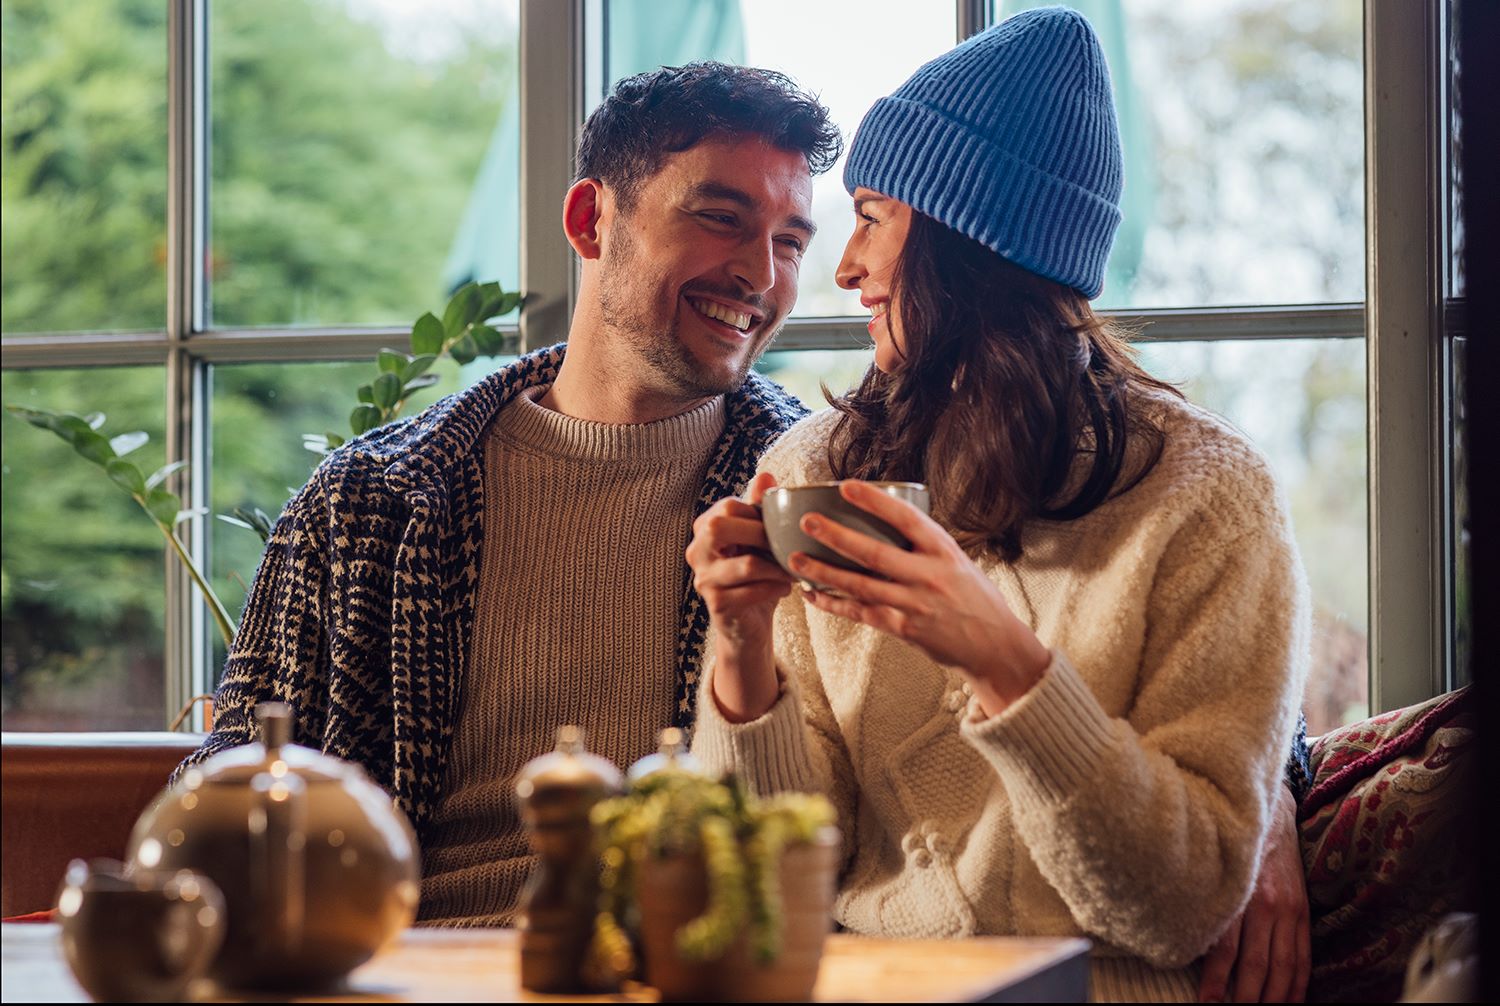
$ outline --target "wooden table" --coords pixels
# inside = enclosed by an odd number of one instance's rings
[[[893,940],[838,934],[829,937],[815,993],[816,1001],[875,1002],[1084,1002],[1088,996],[1088,942],[1082,939],[985,937],[954,940]],[[386,951],[352,974],[348,995],[295,1001],[478,1002],[572,1001],[565,997],[536,995],[519,989],[516,933],[512,930],[451,930],[411,929]],[[3,960],[0,967],[0,997],[6,1002],[88,1002],[62,958],[57,924],[12,923],[3,925]],[[589,1000],[608,1002],[656,1001],[655,990],[642,986],[628,993]]]

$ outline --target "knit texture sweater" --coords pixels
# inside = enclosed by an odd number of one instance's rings
[[[482,436],[497,413],[522,390],[554,381],[566,347],[556,346],[529,354],[413,417],[355,438],[328,456],[279,516],[259,566],[216,694],[214,732],[174,775],[219,751],[257,739],[253,708],[259,701],[282,700],[294,709],[294,741],[361,765],[413,820],[421,840],[440,797],[468,669],[485,537],[485,491]],[[712,449],[694,508],[700,513],[722,497],[743,491],[763,450],[807,411],[780,387],[753,372],[740,388],[724,397],[724,430]],[[673,725],[688,729],[693,723],[707,614],[684,561],[677,588],[677,636],[668,674],[673,677]]]
[[[794,593],[777,607],[773,644],[786,687],[776,705],[758,721],[730,725],[704,687],[693,751],[710,770],[735,769],[759,793],[795,790],[826,792],[838,808],[847,853],[835,917],[854,932],[921,938],[975,934],[1084,935],[1096,943],[1095,990],[1100,997],[1196,998],[1190,967],[1248,900],[1295,726],[1308,657],[1310,606],[1284,500],[1262,455],[1226,423],[1172,396],[1151,398],[1167,436],[1163,454],[1144,480],[1076,521],[1031,521],[1022,530],[1023,557],[1011,565],[989,557],[979,563],[1010,606],[1051,650],[1052,662],[1036,686],[1000,714],[985,718],[959,675],[891,636],[816,610]],[[786,486],[830,478],[826,444],[838,414],[826,410],[797,424],[760,463]]]
[[[484,442],[484,534],[472,655],[440,799],[425,840],[420,920],[453,925],[509,924],[521,889],[534,863],[514,798],[515,775],[526,762],[553,748],[558,725],[581,725],[591,751],[624,766],[656,750],[659,731],[673,722],[675,658],[683,561],[710,452],[724,429],[723,398],[660,422],[632,425],[601,424],[569,417],[537,404],[545,388],[525,390],[500,412]]]

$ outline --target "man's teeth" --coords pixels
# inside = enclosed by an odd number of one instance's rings
[[[694,298],[689,300],[694,308],[708,317],[719,320],[736,328],[741,331],[747,330],[751,322],[751,314],[738,312],[718,303]]]

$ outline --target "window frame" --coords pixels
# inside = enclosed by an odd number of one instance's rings
[[[1447,1],[1393,4],[1364,0],[1366,302],[1105,312],[1140,326],[1142,341],[1207,341],[1297,338],[1365,339],[1367,367],[1369,538],[1370,712],[1417,702],[1452,686],[1455,681],[1453,539],[1451,515],[1452,339],[1461,334],[1446,311]],[[208,0],[167,0],[168,22],[167,313],[163,330],[98,333],[34,333],[0,341],[3,370],[157,364],[167,373],[166,459],[189,462],[169,483],[191,509],[207,506],[212,468],[210,407],[215,364],[370,360],[379,349],[407,338],[406,328],[359,326],[263,329],[208,326],[204,254],[208,221]],[[518,323],[500,326],[510,353],[539,348],[566,331],[577,293],[577,266],[555,218],[572,173],[573,144],[591,95],[602,95],[603,0],[520,0],[520,287],[529,294]],[[213,641],[204,606],[181,565],[166,550],[166,717],[213,686]],[[784,350],[847,349],[867,342],[863,317],[791,318],[773,348]],[[955,0],[959,40],[994,22],[992,0]],[[201,514],[186,524],[183,535],[199,563],[209,563],[207,521]],[[558,38],[570,39],[567,59],[556,59]]]

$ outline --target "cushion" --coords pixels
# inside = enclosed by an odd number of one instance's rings
[[[1298,813],[1311,916],[1313,968],[1308,994],[1311,1001],[1393,1001],[1400,996],[1408,960],[1427,929],[1448,912],[1472,909],[1477,882],[1478,837],[1469,794],[1476,770],[1475,713],[1470,687],[1329,732],[1312,744],[1313,784]]]

